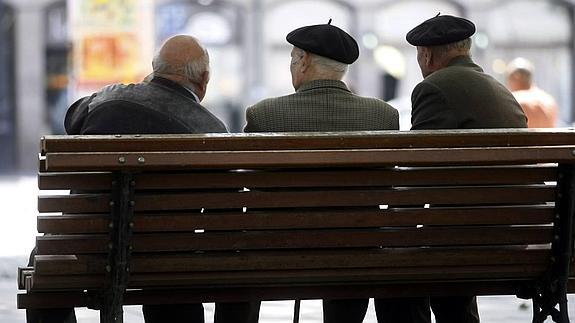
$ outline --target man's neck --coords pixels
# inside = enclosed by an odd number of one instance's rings
[[[154,77],[158,77],[166,79],[173,82],[177,84],[189,92],[193,96],[196,101],[196,102],[200,103],[201,101],[198,94],[199,93],[195,87],[189,85],[182,81],[184,79],[183,78],[176,75],[166,74],[159,74],[155,73]]]

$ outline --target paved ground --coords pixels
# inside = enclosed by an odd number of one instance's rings
[[[16,299],[17,287],[16,283],[17,267],[26,265],[27,255],[34,245],[36,233],[36,197],[38,193],[35,176],[20,176],[16,177],[0,177],[0,207],[2,211],[0,218],[0,235],[2,239],[0,245],[0,323],[7,323],[25,322],[25,312],[16,309]],[[499,296],[495,297],[479,297],[480,315],[483,323],[525,323],[531,321],[531,303],[510,296]],[[260,318],[261,323],[291,323],[293,311],[293,300],[283,302],[263,302]],[[300,322],[305,323],[321,323],[321,301],[313,300],[302,302]],[[140,307],[136,306],[125,307],[125,323],[138,323],[143,322]],[[77,312],[78,322],[83,323],[98,323],[98,313],[94,311],[80,308]],[[213,322],[213,304],[206,304],[205,308],[206,322]],[[364,323],[375,323],[376,321],[372,303]],[[569,310],[571,315],[575,315],[575,295],[570,295],[569,300]]]

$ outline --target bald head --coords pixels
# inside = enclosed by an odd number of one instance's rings
[[[186,35],[177,35],[167,40],[161,48],[158,54],[154,59],[152,65],[153,65],[154,75],[166,78],[192,89],[201,100],[205,94],[205,89],[209,80],[209,57],[207,51],[196,38]]]
[[[507,82],[508,86],[511,91],[527,90],[527,89],[531,88],[533,81],[533,64],[529,60],[519,57],[510,62],[507,68]]]
[[[197,39],[191,36],[183,35],[177,35],[167,40],[161,48],[158,55],[165,62],[173,66],[183,66],[190,62],[198,59],[205,55],[206,53],[205,49],[200,45]]]

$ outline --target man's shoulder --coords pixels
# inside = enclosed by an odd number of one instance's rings
[[[125,84],[118,83],[114,84],[111,84],[104,87],[97,92],[96,91],[96,96],[111,96],[121,94],[125,92],[126,91],[130,91],[135,89],[140,86],[143,86],[140,84]]]
[[[467,78],[475,72],[472,69],[460,66],[449,66],[434,72],[424,79],[421,83],[426,84],[442,84],[448,82],[453,82],[454,80]]]
[[[312,106],[316,103],[318,97],[324,98],[325,96],[310,95],[310,94],[305,95],[296,92],[292,94],[278,97],[268,98],[261,101],[249,107],[248,109],[251,113],[258,112],[272,112],[280,109],[283,110],[292,110],[298,107],[307,107]],[[384,110],[396,110],[392,105],[380,99],[374,97],[362,96],[351,93],[348,93],[343,96],[339,95],[334,96],[340,101],[336,103],[349,104],[347,107],[351,109],[357,107],[370,108]]]
[[[435,84],[443,86],[447,84],[451,87],[463,86],[468,82],[476,82],[484,84],[499,82],[489,74],[484,72],[480,66],[473,64],[468,65],[454,65],[448,66],[437,71],[425,78],[423,82]]]
[[[365,96],[361,96],[354,94],[352,94],[354,99],[358,101],[362,106],[371,107],[379,109],[395,109],[392,105],[385,101],[378,98]]]
[[[158,87],[148,83],[137,83],[135,84],[112,84],[103,88],[88,99],[77,102],[87,106],[85,110],[77,108],[75,103],[70,109],[70,124],[77,119],[82,122],[82,126],[89,126],[91,131],[98,133],[116,132],[121,133],[191,133],[214,132],[227,132],[225,125],[214,115],[191,97],[176,95],[162,87]],[[79,124],[79,121],[72,124]]]
[[[129,101],[138,102],[137,98],[141,97],[137,94],[142,87],[146,85],[142,84],[124,84],[118,83],[116,84],[111,84],[104,87],[95,93],[93,95],[90,105],[91,109],[107,101],[112,100],[124,100]]]
[[[299,99],[297,93],[287,95],[281,96],[268,98],[264,99],[253,105],[248,108],[248,110],[253,111],[263,111],[272,110],[284,106],[292,104]]]

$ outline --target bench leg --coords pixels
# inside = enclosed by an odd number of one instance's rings
[[[565,294],[558,302],[550,301],[549,298],[545,298],[540,296],[533,297],[533,323],[543,323],[549,315],[551,316],[554,322],[561,323],[569,323],[568,309],[567,302],[567,298]]]
[[[110,308],[103,307],[100,311],[100,322],[103,323],[123,323],[123,309],[120,309],[119,313]]]
[[[124,293],[128,283],[129,277],[129,269],[130,247],[133,225],[132,221],[134,209],[134,195],[135,185],[132,174],[128,173],[116,173],[113,185],[113,201],[111,202],[112,212],[110,227],[110,249],[107,269],[107,285],[104,291],[102,305],[100,311],[100,319],[102,323],[123,323],[123,301]]]
[[[558,187],[555,205],[555,217],[553,229],[553,240],[551,248],[552,254],[549,268],[544,275],[537,283],[531,295],[533,296],[533,323],[543,322],[550,315],[554,322],[563,323],[569,323],[566,292],[570,269],[570,265],[573,253],[573,226],[575,222],[575,166],[568,164],[560,164],[559,168],[557,186]]]
[[[297,299],[296,299],[294,303],[294,308],[293,323],[299,323],[300,310],[301,300]]]
[[[567,298],[565,296],[564,299],[561,300],[559,304],[559,308],[560,314],[559,320],[555,321],[558,322],[565,323],[569,323],[568,310]]]

